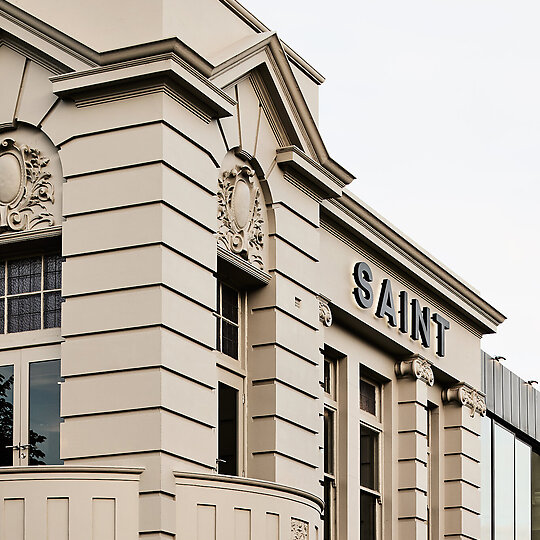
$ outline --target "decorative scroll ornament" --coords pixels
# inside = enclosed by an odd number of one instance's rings
[[[471,409],[470,417],[473,417],[477,411],[482,416],[486,415],[487,408],[484,394],[478,391],[466,383],[461,383],[453,387],[444,390],[442,396],[444,401],[449,402],[455,402],[463,406],[465,406]]]
[[[8,230],[15,231],[30,230],[42,224],[54,225],[54,219],[46,203],[54,204],[54,188],[50,181],[51,173],[44,171],[50,160],[42,156],[40,151],[24,145],[18,145],[14,140],[7,138],[0,143],[0,232]]]
[[[264,239],[263,228],[264,224],[260,189],[256,186],[253,178],[255,173],[249,166],[236,166],[230,171],[224,172],[218,180],[218,217],[220,224],[217,233],[218,242],[231,252],[239,255],[262,270],[264,268],[262,254]]]
[[[409,376],[423,381],[430,386],[434,386],[434,375],[430,363],[424,358],[419,355],[415,355],[409,359],[399,362],[395,366],[395,371],[398,377],[405,377]]]
[[[295,518],[291,518],[291,540],[309,540],[309,524],[306,522]]]
[[[319,319],[322,324],[327,327],[330,327],[333,321],[331,310],[327,301],[319,296]]]

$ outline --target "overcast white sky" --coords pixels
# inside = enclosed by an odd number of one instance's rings
[[[320,129],[331,155],[357,177],[351,188],[357,195],[478,290],[482,296],[508,317],[495,336],[483,338],[483,347],[489,354],[506,356],[506,365],[526,380],[540,378],[540,352],[535,341],[540,331],[540,278],[539,274],[540,188],[540,1],[534,0],[336,0],[241,0],[244,5],[327,78],[321,88]]]

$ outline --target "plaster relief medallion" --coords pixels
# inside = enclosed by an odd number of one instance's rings
[[[50,160],[44,157],[39,150],[31,148],[25,145],[19,145],[12,139],[6,138],[0,144],[0,231],[15,231],[30,230],[40,225],[54,225],[54,218],[47,204],[54,204],[54,188],[50,180],[51,174],[45,170]]]
[[[261,193],[254,180],[255,173],[250,167],[244,165],[235,167],[231,170],[224,172],[218,180],[218,218],[220,222],[217,234],[218,242],[230,251],[242,257],[262,270],[263,266],[262,250],[264,244],[262,198]]]
[[[309,540],[309,524],[301,519],[291,518],[291,540]]]

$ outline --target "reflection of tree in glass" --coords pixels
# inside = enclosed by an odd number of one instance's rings
[[[11,394],[13,386],[13,376],[7,378],[0,373],[0,466],[6,466],[13,465],[13,454],[12,449],[5,447],[13,445],[13,407],[12,400],[8,398],[8,394]],[[30,429],[29,434],[29,441],[30,445],[29,452],[29,461],[30,465],[43,465],[46,463],[41,459],[45,457],[44,451],[37,448],[37,444],[43,443],[47,436],[41,435]]]
[[[13,382],[13,376],[7,378],[0,373],[0,465],[5,466],[13,465],[13,450],[5,447],[13,445],[13,404],[8,398],[8,393],[11,393]]]

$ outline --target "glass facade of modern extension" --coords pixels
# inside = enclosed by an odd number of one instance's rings
[[[540,433],[537,429],[538,411],[538,393],[531,385],[520,379],[496,360],[484,354],[483,361],[483,371],[488,413],[482,420],[482,452],[481,499],[482,539],[491,540],[540,540]]]
[[[483,443],[481,488],[482,492],[482,539],[503,540],[540,540],[540,453],[512,431],[487,415],[483,420],[482,433]]]

